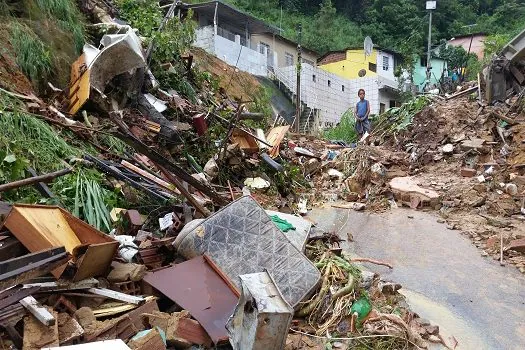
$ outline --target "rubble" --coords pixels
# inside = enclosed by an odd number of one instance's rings
[[[487,254],[525,269],[523,221],[525,188],[523,66],[512,57],[503,77],[495,77],[485,88],[492,98],[473,100],[468,97],[484,86],[467,82],[458,92],[443,99],[423,96],[381,115],[370,134],[353,146],[291,133],[289,125],[268,127],[263,114],[210,88],[211,82],[197,84],[190,52],[169,62],[155,62],[160,79],[156,79],[150,69],[153,44],[146,51],[142,40],[132,27],[114,23],[119,34],[107,28],[95,36],[98,48],[88,44],[71,68],[70,87],[45,100],[18,94],[32,114],[92,144],[98,152],[80,152],[65,170],[0,185],[1,193],[68,175],[80,177],[79,168],[97,174],[97,180],[120,197],[107,208],[89,198],[74,195],[74,211],[61,206],[0,203],[1,226],[0,324],[15,347],[28,349],[69,345],[72,350],[87,346],[117,349],[209,348],[230,344],[235,349],[281,349],[297,340],[314,344],[319,336],[363,334],[372,341],[375,335],[392,335],[396,348],[425,347],[427,342],[441,341],[439,327],[421,319],[409,309],[399,291],[403,286],[362,270],[357,264],[364,261],[393,268],[389,262],[351,257],[339,247],[340,237],[334,233],[315,233],[307,215],[309,208],[330,202],[332,207],[362,211],[383,211],[399,205],[436,211],[449,228],[466,232]],[[96,17],[110,22],[111,2],[87,1],[82,5]],[[184,76],[194,94],[171,89],[169,75]],[[99,142],[105,134],[122,141],[123,151]],[[96,217],[81,217],[79,207],[91,208]],[[97,221],[107,223],[106,233],[87,224]],[[336,349],[347,345],[342,342],[331,342]]]

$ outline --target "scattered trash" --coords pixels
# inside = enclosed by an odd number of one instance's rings
[[[255,178],[249,178],[245,179],[244,184],[246,186],[253,189],[261,189],[270,187],[270,182],[261,178],[262,177],[257,177]]]

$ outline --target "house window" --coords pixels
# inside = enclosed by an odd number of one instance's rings
[[[332,81],[328,80],[328,87],[331,87],[331,82]]]
[[[396,101],[394,100],[390,100],[389,103],[389,107],[391,108],[396,107]]]
[[[387,56],[382,56],[382,59],[383,71],[388,71],[389,69],[389,57]]]
[[[259,50],[261,54],[265,55],[269,54],[270,50],[270,46],[267,44],[263,42],[260,42]]]
[[[345,90],[345,86],[343,84],[342,86],[342,92],[346,91]]]
[[[313,82],[316,82],[316,75],[314,75],[316,74],[312,75],[312,78]]]
[[[376,64],[369,62],[369,69],[371,72],[375,72],[377,71],[377,67]]]
[[[314,66],[314,62],[310,60],[306,59],[302,59],[302,62],[309,65]]]
[[[286,67],[291,66],[293,66],[294,62],[294,56],[291,54],[286,52],[285,55],[285,65]]]

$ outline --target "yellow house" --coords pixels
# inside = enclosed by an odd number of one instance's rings
[[[326,71],[333,73],[345,79],[354,79],[362,77],[373,77],[378,75],[395,80],[394,71],[400,59],[400,55],[393,51],[374,47],[371,55],[366,56],[363,48],[350,48],[339,51],[331,51],[325,54],[317,60],[319,67]]]
[[[371,104],[372,113],[381,113],[390,107],[395,107],[399,98],[399,85],[397,79],[394,74],[401,57],[397,52],[375,46],[369,56],[366,56],[363,48],[348,48],[344,50],[336,51],[331,51],[320,57],[317,61],[318,67],[322,70],[333,74],[341,78],[351,81],[352,96],[357,100],[357,91],[361,88],[365,89],[367,97]]]

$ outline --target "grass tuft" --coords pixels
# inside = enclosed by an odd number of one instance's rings
[[[73,0],[36,0],[36,4],[40,9],[41,11],[50,16],[55,18],[59,27],[65,32],[69,33],[72,35],[77,53],[81,53],[85,40],[85,29],[83,17]]]
[[[30,28],[25,25],[19,23],[13,22],[10,27],[11,31],[11,36],[10,41],[14,50],[17,64],[25,75],[34,83],[45,81],[52,71],[52,59],[50,51],[46,45],[42,41]]]

